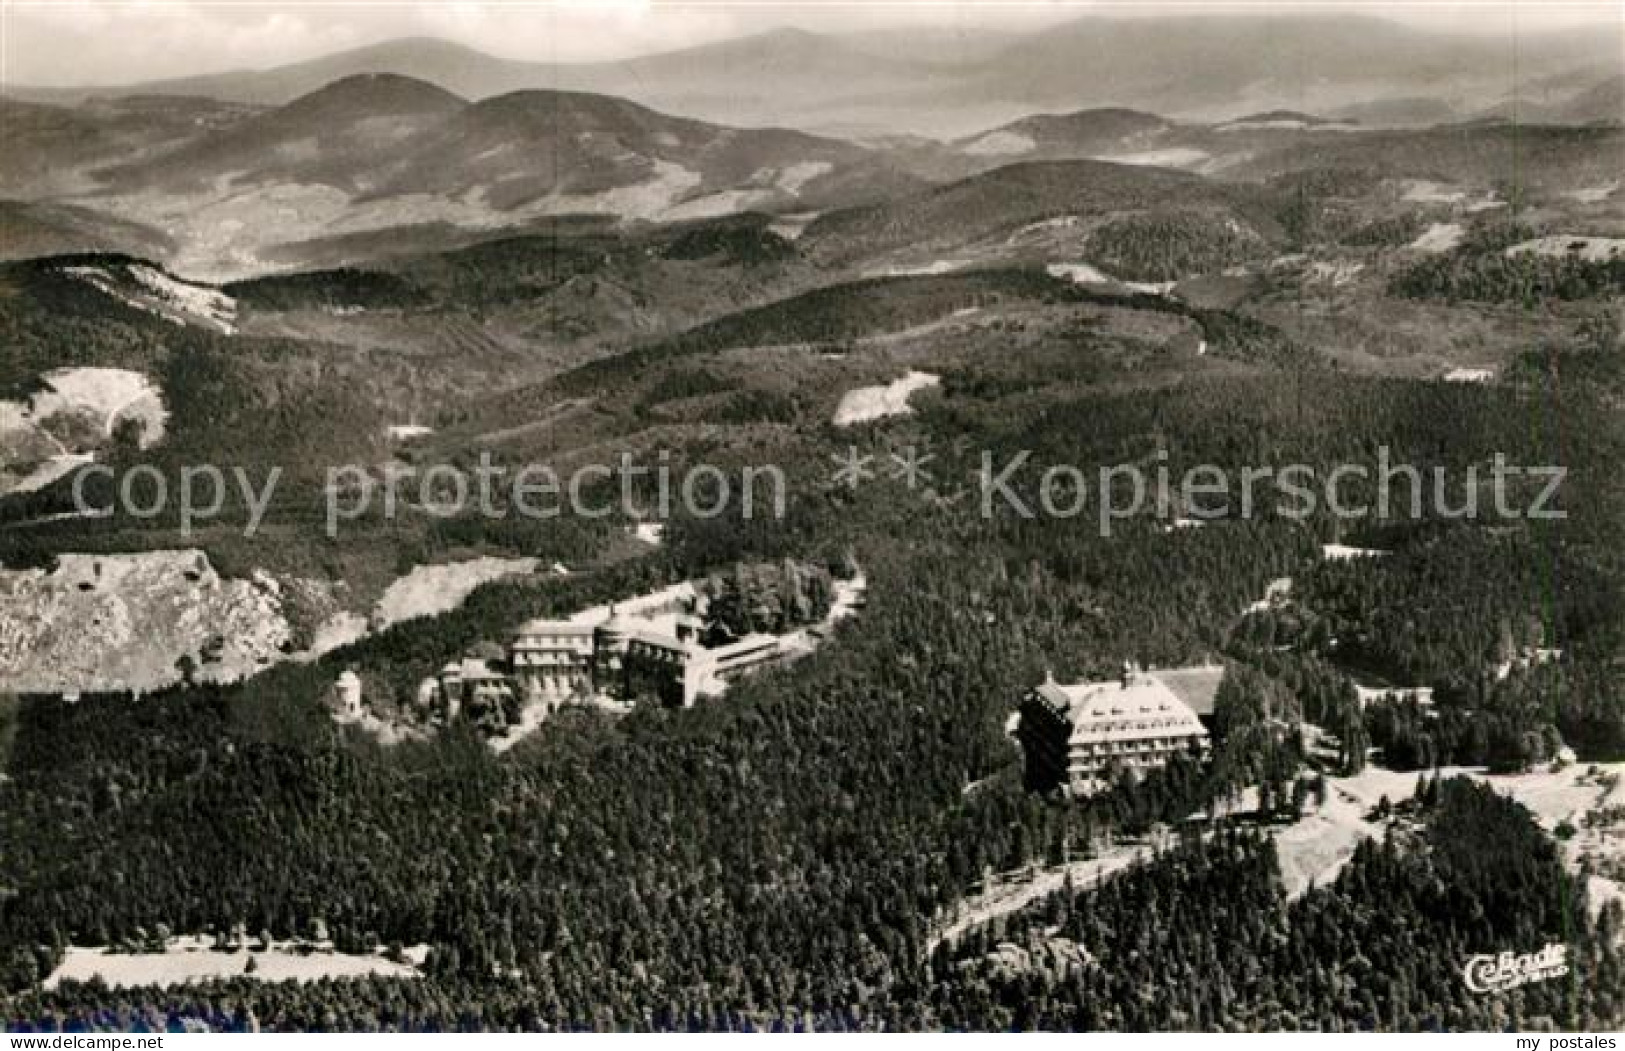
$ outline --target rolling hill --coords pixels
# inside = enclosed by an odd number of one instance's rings
[[[1237,178],[1265,178],[1288,172],[1311,170],[1336,170],[1456,184],[1482,190],[1511,188],[1553,194],[1571,192],[1616,178],[1625,162],[1625,132],[1618,127],[1523,126],[1491,121],[1424,129],[1304,136],[1260,150],[1226,172]]]
[[[1138,208],[1209,207],[1249,227],[1257,217],[1234,213],[1262,191],[1170,180],[1169,170],[1255,183],[1301,170],[1367,168],[1387,178],[1573,192],[1604,185],[1619,151],[1604,123],[1620,99],[1620,55],[1595,33],[1520,36],[1516,78],[1503,37],[1444,34],[1353,15],[1204,16],[1154,19],[1090,16],[1036,32],[968,38],[951,32],[818,34],[792,28],[606,64],[550,64],[498,59],[447,41],[414,37],[271,69],[186,78],[113,91],[14,91],[0,106],[14,148],[0,162],[0,196],[59,210],[7,216],[27,244],[49,250],[110,249],[150,254],[188,276],[223,281],[277,271],[343,266],[518,234],[562,215],[659,224],[754,211],[812,217],[807,257],[840,266],[868,261],[880,271],[941,263],[955,250],[986,258],[985,239],[1069,216],[1092,224]],[[950,136],[945,142],[902,133],[866,137],[864,145],[803,130],[836,125],[856,132],[921,130]],[[1483,116],[1503,104],[1543,120],[1588,128],[1507,127]],[[1469,123],[1398,131],[1371,127],[1430,115]],[[1042,169],[1034,165],[1112,162],[1131,171]],[[1074,239],[1057,229],[1035,235],[1067,250]]]
[[[1467,113],[1488,93],[1498,94],[1517,79],[1588,70],[1618,73],[1621,61],[1618,39],[1592,33],[1525,34],[1432,32],[1364,15],[1273,12],[1266,15],[1218,15],[1177,18],[1088,17],[1020,39],[999,55],[977,78],[980,90],[1042,106],[1058,95],[1077,104],[1128,105],[1178,117],[1211,120],[1242,112],[1287,108],[1319,111],[1384,99],[1421,95],[1439,98]]]
[[[177,247],[165,260],[193,276],[223,279],[305,263],[298,245],[403,228],[439,228],[450,242],[459,230],[493,235],[554,215],[600,215],[619,220],[682,220],[744,211],[841,207],[916,187],[884,154],[840,141],[779,129],[738,129],[662,114],[623,99],[580,92],[520,91],[471,103],[427,81],[391,74],[363,74],[343,78],[280,107],[252,113],[222,127],[206,128],[176,147],[115,164],[82,164],[85,183],[74,203],[128,222],[168,231]],[[78,111],[28,105],[27,112],[51,134],[71,142],[86,137]],[[71,120],[59,129],[46,120],[59,113]]]
[[[254,111],[249,107],[202,98],[138,96],[94,100],[73,107],[26,101],[10,95],[0,95],[0,127],[4,128],[7,149],[0,155],[0,197],[27,198],[79,192],[93,185],[88,173],[96,166],[116,161],[127,162],[168,150],[199,135],[228,127]]]
[[[1028,117],[959,139],[933,151],[914,149],[906,154],[917,170],[942,177],[966,175],[1006,164],[1037,161],[1088,159],[1218,174],[1261,154],[1302,144],[1304,135],[1336,134],[1362,130],[1354,123],[1288,110],[1274,110],[1211,123],[1176,121],[1134,109],[1108,108]]]
[[[1226,185],[1186,172],[1089,160],[1020,162],[905,197],[831,213],[812,222],[798,244],[808,257],[830,265],[906,267],[957,266],[993,259],[1076,252],[1089,228],[1113,216],[1148,209],[1214,210],[1236,220],[1263,221],[1262,191],[1254,187]]]
[[[771,207],[804,197],[816,200],[819,191],[843,183],[848,173],[861,170],[873,176],[879,167],[869,150],[797,132],[774,130],[739,130],[667,116],[619,98],[577,92],[521,91],[472,104],[437,126],[413,147],[397,173],[375,195],[420,193],[460,196],[478,192],[497,209],[510,209],[552,197],[546,212],[605,212],[649,219],[674,212],[680,217],[739,210],[741,205]]]
[[[906,50],[867,39],[853,40],[788,29],[614,62],[574,64],[517,61],[496,57],[447,40],[419,37],[388,41],[276,68],[188,77],[139,85],[139,91],[203,96],[261,105],[281,105],[336,80],[372,71],[424,78],[467,98],[480,99],[529,90],[570,90],[622,95],[660,109],[718,122],[751,126],[830,123],[823,111],[848,109],[829,102],[832,90],[855,98],[907,94],[940,70],[987,57],[987,48],[944,47],[920,60],[910,60],[909,53],[920,46],[916,38]],[[31,98],[74,101],[98,95],[123,94],[102,89],[29,92]]]
[[[94,174],[117,194],[152,188],[185,193],[228,180],[234,188],[277,180],[316,183],[354,192],[364,189],[409,154],[416,136],[465,107],[462,99],[426,81],[389,74],[358,74],[332,83],[280,107],[262,112],[153,158],[107,168]]]
[[[414,368],[471,391],[487,390],[578,364],[634,338],[646,338],[749,307],[816,283],[821,275],[770,229],[766,216],[748,215],[622,231],[563,222],[541,231],[499,238],[464,247],[404,256],[368,267],[278,275],[229,284],[224,289],[245,306],[245,332],[394,349],[415,359]]]
[[[272,69],[215,74],[139,85],[140,92],[194,95],[260,105],[279,105],[357,72],[386,72],[421,77],[471,100],[535,88],[621,95],[665,112],[742,126],[783,125],[848,134],[914,132],[954,138],[1042,111],[1071,112],[1083,107],[1132,107],[1181,118],[1205,120],[1284,107],[1331,113],[1365,106],[1368,123],[1388,104],[1430,98],[1443,107],[1427,120],[1467,117],[1526,82],[1561,74],[1601,81],[1622,71],[1617,35],[1582,33],[1434,32],[1363,15],[1272,12],[1268,15],[1200,14],[1151,18],[1091,15],[1033,32],[966,36],[946,32],[822,34],[786,29],[615,62],[575,64],[519,61],[494,57],[444,40],[415,38],[391,41]],[[102,88],[26,92],[45,101],[129,93]]]
[[[175,249],[174,242],[160,231],[116,219],[91,210],[68,205],[0,200],[0,261],[46,256],[108,252],[160,257]]]
[[[1123,108],[1085,109],[1067,114],[1037,114],[955,140],[938,154],[953,157],[941,165],[948,170],[963,168],[959,175],[1015,162],[1096,158],[1176,166],[1182,151],[1170,152],[1167,148],[1169,137],[1177,137],[1180,129],[1174,122],[1154,114]]]
[[[1566,100],[1555,115],[1559,122],[1593,124],[1625,124],[1625,74],[1608,78]]]

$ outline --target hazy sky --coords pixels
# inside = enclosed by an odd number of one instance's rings
[[[1307,9],[1361,10],[1413,24],[1475,32],[1530,31],[1593,25],[1601,32],[1621,33],[1620,1],[1581,3],[1492,0],[1476,3],[1363,3],[1356,0],[1292,3],[1222,1],[1217,3],[1007,2],[988,0],[979,3],[733,2],[665,3],[637,0],[496,0],[490,2],[366,0],[360,2],[224,0],[0,0],[0,84],[115,84],[229,69],[262,68],[401,36],[428,35],[452,39],[501,56],[541,60],[596,60],[671,49],[783,26],[830,31],[935,25],[975,32],[987,28],[1030,29],[1089,13],[1140,14],[1152,9],[1187,12],[1195,8],[1252,10],[1262,14]]]

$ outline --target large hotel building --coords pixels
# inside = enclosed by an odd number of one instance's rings
[[[1212,700],[1224,670],[1219,666],[1205,666],[1148,673],[1129,666],[1117,681],[1061,685],[1051,677],[1028,693],[1021,705],[1016,735],[1026,754],[1028,783],[1039,790],[1063,787],[1074,795],[1087,795],[1102,788],[1116,771],[1156,769],[1180,752],[1199,754],[1207,749],[1209,735],[1199,716],[1212,711]]]

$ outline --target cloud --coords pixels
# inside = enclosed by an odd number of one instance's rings
[[[6,81],[24,84],[109,84],[219,70],[272,65],[292,56],[304,58],[364,43],[367,35],[350,18],[326,18],[322,8],[253,3],[203,4],[184,2],[146,2],[129,4],[64,3],[7,5],[5,44]]]

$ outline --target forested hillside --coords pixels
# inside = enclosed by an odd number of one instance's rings
[[[459,614],[407,624],[309,667],[278,669],[239,688],[183,691],[143,698],[24,699],[3,795],[8,896],[1,915],[13,988],[43,976],[61,945],[120,942],[156,928],[208,931],[241,922],[281,937],[308,934],[318,918],[342,945],[427,942],[434,947],[423,984],[361,983],[328,991],[243,985],[207,994],[229,1016],[251,1009],[263,1024],[297,1024],[361,1005],[378,1024],[636,1027],[808,1024],[1151,1024],[1139,1015],[1050,1014],[1050,998],[1026,998],[1019,1014],[933,1013],[907,996],[933,920],[981,876],[1199,811],[1235,782],[1181,768],[1081,806],[1061,807],[1022,791],[1018,753],[1001,729],[1019,694],[1049,667],[1068,679],[1106,675],[1127,656],[1156,667],[1225,654],[1239,613],[1280,575],[1305,575],[1309,605],[1380,626],[1363,605],[1332,605],[1345,579],[1378,596],[1414,562],[1453,597],[1455,632],[1474,631],[1492,647],[1502,624],[1550,613],[1542,595],[1508,588],[1501,572],[1460,574],[1436,558],[1511,543],[1457,524],[1454,546],[1429,546],[1425,528],[1395,556],[1318,572],[1316,528],[1274,517],[1178,531],[1129,522],[1106,538],[1084,521],[992,516],[884,481],[871,491],[800,489],[785,522],[678,521],[656,563],[538,589],[489,588]],[[746,550],[770,557],[855,556],[871,578],[869,609],[817,654],[688,712],[641,711],[619,721],[575,713],[499,760],[463,735],[385,747],[329,723],[318,701],[339,667],[398,684],[507,623],[727,565]],[[1266,372],[1204,390],[1177,385],[1117,393],[1050,387],[1016,394],[954,394],[910,423],[858,439],[879,450],[906,438],[940,451],[940,479],[975,462],[951,446],[969,427],[999,457],[1020,447],[1083,464],[1121,462],[1164,444],[1179,463],[1244,461],[1255,454],[1328,462],[1379,441],[1437,462],[1433,428],[1453,419],[1447,460],[1472,460],[1498,446],[1534,457],[1546,441],[1505,408],[1512,392],[1434,385],[1392,391],[1379,382]],[[1573,592],[1540,641],[1566,649],[1556,674],[1596,682],[1618,658],[1619,582],[1602,538],[1617,491],[1596,468],[1614,446],[1607,428],[1577,428],[1565,452],[1583,483],[1572,495],[1574,553],[1609,580]],[[1267,1002],[1239,991],[1224,1004],[1194,1001],[1158,1024],[1426,1024],[1416,1012],[1445,1002],[1393,986]],[[1145,880],[1200,878],[1209,902],[1270,894],[1263,848],[1241,844],[1210,860],[1148,870]],[[1409,861],[1368,853],[1322,903],[1335,913],[1366,877],[1407,887]],[[1341,933],[1324,945],[1307,902],[1294,914],[1329,975],[1375,943]],[[1607,758],[1624,707],[1588,691],[1589,716],[1616,728],[1571,740],[1583,758]],[[814,433],[773,446],[792,475],[816,478],[829,443]],[[12,1001],[16,1018],[107,1003],[88,989]],[[1212,937],[1245,946],[1265,912],[1237,909]],[[1478,646],[1442,639],[1439,661],[1466,659]],[[1422,657],[1370,655],[1397,676]],[[1507,923],[1546,924],[1518,904]],[[1531,1014],[1558,1011],[1532,991]],[[461,1017],[475,999],[489,1012]]]

